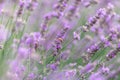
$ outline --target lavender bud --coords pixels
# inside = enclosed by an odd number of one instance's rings
[[[73,35],[75,40],[80,40],[80,36],[79,32],[74,32]]]
[[[106,56],[107,60],[109,60],[115,57],[116,56],[118,51],[117,50],[113,50],[109,52]]]
[[[17,17],[20,17],[22,15],[25,3],[23,2],[25,1],[20,1],[19,8],[17,12]]]

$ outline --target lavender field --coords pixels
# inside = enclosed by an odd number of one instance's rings
[[[120,0],[0,0],[0,80],[120,80]]]

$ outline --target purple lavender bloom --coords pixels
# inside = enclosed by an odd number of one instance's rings
[[[92,55],[100,49],[99,45],[95,44],[91,46],[89,46],[91,47],[87,49],[88,55]]]
[[[110,51],[106,56],[108,61],[109,60],[113,58],[116,57],[116,56],[118,52],[118,50],[114,50]]]
[[[26,44],[30,46],[33,44],[34,40],[32,37],[33,36],[29,37],[26,39]]]
[[[105,40],[107,41],[104,42],[105,46],[105,47],[109,47],[111,45],[110,41]]]
[[[76,75],[77,71],[75,70],[69,70],[65,72],[65,76],[68,78],[74,77]]]
[[[75,32],[73,33],[74,39],[79,40],[80,40],[80,34],[77,32]]]
[[[101,16],[103,19],[106,14],[106,10],[103,8],[99,8],[101,9],[97,10],[97,14],[100,18]]]
[[[25,59],[23,58],[27,58],[29,53],[28,54],[28,50],[29,49],[20,47],[18,51],[18,55],[19,57]]]
[[[94,69],[95,65],[96,64],[90,63],[89,63],[84,67],[82,67],[84,68],[80,70],[80,74],[84,74],[90,72]]]
[[[0,43],[5,41],[7,39],[8,33],[7,29],[5,29],[5,26],[1,25],[0,26]]]
[[[54,71],[55,70],[56,70],[58,65],[55,63],[53,63],[49,65],[49,68]]]
[[[73,0],[23,0],[0,0],[0,64],[0,80],[58,80],[110,80],[108,79],[113,78],[116,80],[120,72],[119,65],[120,67],[119,60],[120,55],[116,55],[120,52],[120,20],[119,9],[120,1],[118,0]],[[102,51],[103,55],[99,53]],[[91,17],[87,19],[90,15]],[[111,5],[114,4],[115,6]]]
[[[107,74],[111,71],[110,70],[108,67],[102,67],[101,71],[102,71],[103,74]]]
[[[106,80],[102,75],[98,73],[96,73],[92,74],[89,78],[89,80]]]
[[[116,69],[118,70],[113,71],[110,73],[109,74],[107,78],[108,79],[112,79],[110,78],[114,79],[113,78],[115,79],[120,73],[120,68]]]
[[[35,74],[34,73],[30,73],[28,76],[29,79],[32,80],[35,78]]]
[[[11,72],[14,76],[14,78],[17,78],[18,80],[23,78],[25,70],[26,70],[25,66],[20,64],[20,61],[15,60],[17,61],[13,61],[10,66]]]
[[[60,71],[61,72],[58,71],[54,72],[47,77],[47,80],[76,80],[75,76],[76,74],[76,70],[74,69],[70,70]]]
[[[69,59],[69,57],[70,51],[68,50],[66,51],[61,53],[60,55],[60,59],[65,60]]]
[[[19,63],[16,59],[14,62],[13,60],[10,64],[10,67],[13,72],[15,72],[16,71],[19,64]]]
[[[21,0],[20,0],[19,7],[19,8],[16,14],[18,18],[19,17],[22,15],[24,6],[25,6],[25,2]]]

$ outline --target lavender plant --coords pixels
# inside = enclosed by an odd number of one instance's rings
[[[110,1],[112,0],[49,0],[51,1],[45,0],[0,0],[0,80],[120,80],[120,61],[119,57],[120,49],[120,13],[119,9],[120,1],[116,0]]]

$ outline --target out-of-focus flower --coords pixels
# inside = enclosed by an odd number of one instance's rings
[[[0,42],[4,42],[7,38],[8,34],[9,36],[7,29],[5,29],[5,26],[1,25],[0,26]]]
[[[97,73],[93,73],[89,78],[89,80],[106,80],[101,74]]]
[[[74,70],[69,70],[65,72],[65,76],[68,78],[74,77],[75,76],[77,72],[76,69],[72,69]]]
[[[80,74],[84,74],[90,72],[95,68],[95,64],[91,63],[88,63],[87,65],[80,70]]]
[[[75,32],[73,33],[74,39],[79,40],[80,40],[80,34],[77,32]]]
[[[27,58],[29,54],[28,50],[29,51],[27,48],[24,48],[20,47],[18,51],[18,56],[21,58]]]

